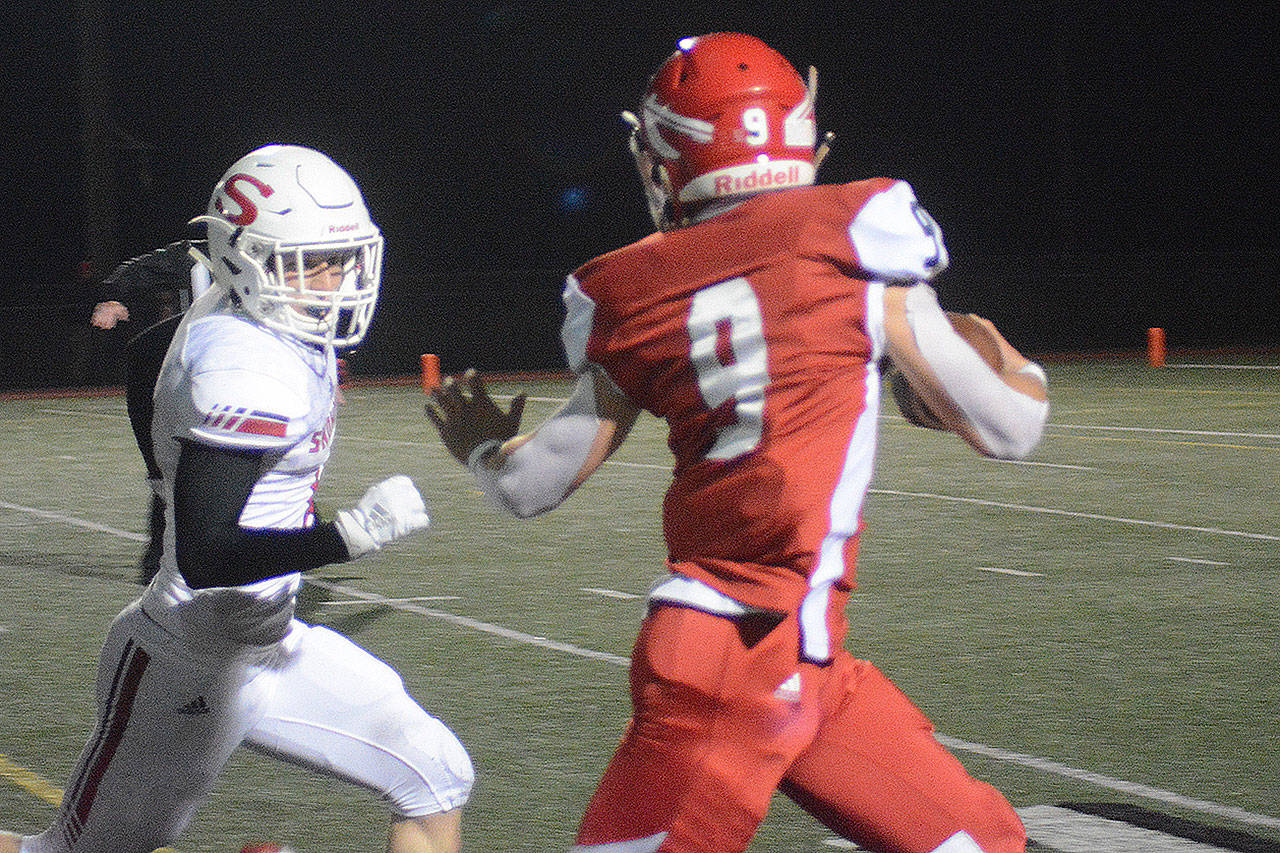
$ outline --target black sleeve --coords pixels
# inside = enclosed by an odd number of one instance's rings
[[[273,458],[264,452],[230,450],[182,441],[174,488],[174,526],[177,566],[192,589],[246,584],[293,571],[306,570],[351,559],[344,542],[332,522],[290,530],[241,528],[239,518],[252,489]]]
[[[116,300],[128,305],[138,301],[152,298],[158,293],[164,291],[184,291],[190,288],[190,273],[194,260],[186,253],[191,241],[181,240],[121,263],[104,279],[99,290],[98,302]]]
[[[138,448],[144,458],[149,479],[159,479],[162,474],[155,457],[152,445],[151,429],[153,417],[153,392],[169,345],[183,316],[174,315],[146,329],[125,344],[127,411]]]

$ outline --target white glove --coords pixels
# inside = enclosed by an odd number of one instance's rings
[[[390,542],[429,525],[430,520],[420,493],[409,477],[404,475],[396,475],[370,487],[354,508],[336,513],[335,524],[352,558],[377,550]]]

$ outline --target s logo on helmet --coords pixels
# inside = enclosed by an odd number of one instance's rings
[[[257,219],[258,208],[236,184],[243,182],[252,185],[263,198],[270,197],[274,191],[272,187],[254,176],[238,173],[228,178],[222,187],[222,193],[238,206],[239,210],[234,214],[228,213],[224,206],[222,197],[217,198],[216,209],[232,223],[241,227],[248,226]]]

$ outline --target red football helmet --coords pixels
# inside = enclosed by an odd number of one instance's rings
[[[691,207],[706,201],[813,183],[816,170],[814,101],[816,94],[816,71],[810,67],[808,86],[784,56],[755,37],[738,33],[717,33],[683,39],[651,78],[638,117],[626,112],[622,117],[633,127],[631,145],[656,225],[664,229],[683,223]]]

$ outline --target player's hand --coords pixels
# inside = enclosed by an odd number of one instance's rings
[[[433,391],[425,407],[426,416],[435,424],[447,449],[459,462],[466,464],[473,450],[489,441],[503,442],[515,436],[519,429],[526,398],[524,393],[519,394],[513,399],[508,411],[504,412],[488,394],[483,382],[474,369],[469,369],[460,377],[448,377],[441,386]]]
[[[91,325],[99,329],[106,330],[112,329],[120,322],[129,321],[129,313],[125,305],[118,301],[110,300],[99,303],[94,307],[90,321]]]
[[[420,493],[408,476],[396,475],[370,487],[354,508],[336,513],[335,524],[352,558],[377,550],[390,542],[429,525],[430,520]]]

